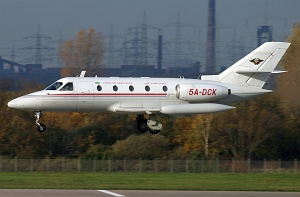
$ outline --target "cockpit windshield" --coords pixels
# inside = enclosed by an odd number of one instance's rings
[[[69,82],[71,83],[68,83],[59,90],[61,91],[73,91],[73,83]]]
[[[61,87],[63,83],[61,82],[54,82],[54,83],[47,87],[45,90],[57,90]]]

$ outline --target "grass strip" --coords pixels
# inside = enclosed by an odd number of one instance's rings
[[[188,190],[211,191],[295,191],[300,192],[300,175],[296,174],[224,174],[222,173],[218,174],[168,173],[39,173],[26,173],[1,172],[0,175],[0,189],[94,189],[117,190]]]

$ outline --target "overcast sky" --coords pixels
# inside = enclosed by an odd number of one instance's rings
[[[40,24],[42,34],[52,37],[53,41],[58,40],[61,31],[62,39],[67,40],[74,37],[79,30],[93,28],[97,31],[101,32],[105,35],[109,33],[110,26],[113,25],[114,34],[120,34],[125,35],[130,27],[137,25],[141,25],[143,21],[143,13],[146,13],[147,24],[156,27],[160,27],[177,22],[178,13],[180,13],[180,22],[196,27],[196,35],[201,37],[203,43],[205,43],[207,19],[208,13],[208,0],[0,0],[0,22],[1,26],[0,35],[0,56],[8,58],[10,53],[8,49],[13,47],[17,49],[29,45],[21,39],[37,33],[37,24]],[[235,40],[255,35],[258,25],[272,25],[274,30],[274,39],[278,41],[282,41],[289,35],[293,22],[300,21],[300,0],[216,0],[217,22],[221,28],[221,35],[219,39],[231,40],[235,30]],[[195,36],[193,30],[185,30],[182,35],[188,37]],[[169,29],[168,32],[176,30]],[[169,37],[172,38],[171,32]]]

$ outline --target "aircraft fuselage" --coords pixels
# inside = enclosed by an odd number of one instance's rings
[[[229,84],[224,84],[212,81],[204,81],[196,79],[172,78],[122,78],[82,77],[69,77],[58,80],[56,83],[62,83],[58,89],[52,90],[46,89],[19,97],[9,102],[8,106],[20,109],[34,109],[37,111],[61,111],[70,112],[74,111],[83,112],[101,112],[114,111],[114,109],[129,109],[136,110],[138,114],[140,109],[151,110],[155,109],[156,111],[160,110],[163,106],[172,105],[194,103],[208,103],[206,102],[225,104],[230,104],[256,96],[259,93],[266,93],[271,91],[254,88],[250,88]],[[187,91],[189,97],[208,97],[202,101],[187,101],[176,98],[176,86],[179,84],[192,84]],[[222,90],[219,88],[226,86],[230,92],[225,94],[225,96],[219,99],[215,99],[216,95]],[[63,87],[68,83],[72,83],[72,90],[64,90]],[[197,84],[201,85],[202,88],[192,87]]]

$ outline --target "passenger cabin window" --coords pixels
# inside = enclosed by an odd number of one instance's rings
[[[145,85],[145,89],[148,93],[150,91],[150,87],[147,85],[146,87]]]
[[[129,89],[131,92],[134,90],[134,87],[131,85],[130,84]]]
[[[59,90],[61,91],[73,91],[73,83],[70,82],[68,83]]]
[[[63,83],[61,82],[56,82],[52,84],[45,89],[46,90],[57,90],[61,87]]]
[[[164,92],[167,92],[168,89],[167,86],[163,86],[163,88],[162,88]]]
[[[118,91],[118,87],[115,85],[114,84],[113,89],[114,91]]]

